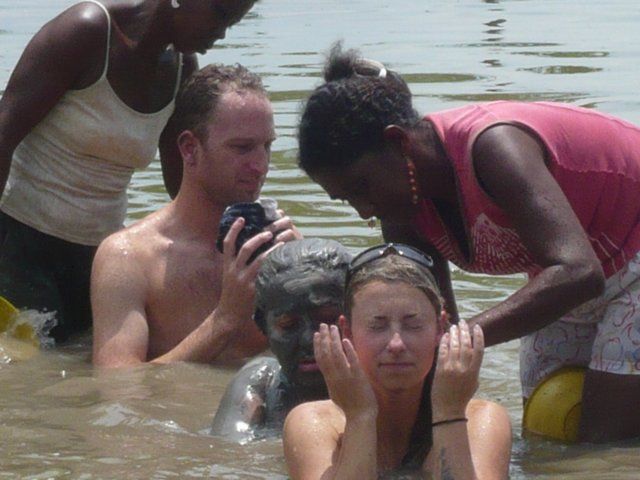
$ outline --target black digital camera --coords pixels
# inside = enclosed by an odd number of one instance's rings
[[[258,202],[246,202],[233,204],[226,208],[222,216],[219,226],[219,231],[216,246],[219,251],[223,254],[223,242],[231,226],[239,216],[245,219],[245,224],[243,228],[239,233],[235,242],[236,255],[245,242],[254,236],[262,232],[266,226],[272,223],[277,219],[275,201],[271,199],[262,199]],[[255,259],[258,255],[272,247],[274,243],[272,240],[262,245],[253,253],[248,262],[249,263]]]

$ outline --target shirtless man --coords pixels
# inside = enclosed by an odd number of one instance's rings
[[[268,170],[271,145],[275,137],[272,108],[259,77],[240,66],[210,65],[195,73],[187,82],[176,99],[176,110],[168,126],[176,133],[177,145],[183,161],[183,175],[178,195],[170,204],[127,228],[110,236],[100,245],[93,264],[91,291],[93,315],[93,363],[98,366],[123,366],[143,363],[235,361],[258,353],[266,347],[266,339],[252,320],[254,305],[254,281],[265,253],[248,263],[249,256],[261,245],[270,240],[281,242],[300,237],[288,217],[282,217],[244,244],[235,255],[235,240],[243,225],[243,218],[235,221],[225,239],[223,255],[215,247],[220,218],[226,206],[235,202],[251,202],[257,199]]]

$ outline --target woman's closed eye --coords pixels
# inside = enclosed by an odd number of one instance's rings
[[[416,317],[407,318],[402,321],[402,325],[403,329],[411,331],[418,331],[423,330],[426,326],[424,319],[416,316]]]
[[[367,328],[371,331],[377,332],[384,331],[388,326],[388,321],[385,319],[376,318],[371,320],[367,323]]]

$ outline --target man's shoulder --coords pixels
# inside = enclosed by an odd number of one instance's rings
[[[114,283],[123,285],[125,281],[132,284],[148,286],[154,271],[166,255],[168,241],[164,239],[160,229],[157,214],[160,212],[156,212],[106,237],[99,246],[94,259],[92,271],[92,280],[98,289],[101,285]]]
[[[163,242],[165,236],[162,232],[162,226],[164,222],[163,208],[106,237],[101,243],[99,249],[99,253],[105,253],[122,255],[133,257],[152,255]]]

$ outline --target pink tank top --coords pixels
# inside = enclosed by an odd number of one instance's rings
[[[545,102],[527,103],[500,101],[473,105],[432,114],[424,117],[433,123],[454,168],[458,186],[458,197],[469,244],[470,258],[465,258],[454,238],[448,231],[430,200],[425,200],[415,220],[417,231],[447,259],[466,271],[494,274],[527,273],[533,276],[541,270],[523,244],[505,213],[484,193],[475,176],[471,155],[473,143],[480,133],[495,124],[510,124],[524,128],[538,137],[546,148],[550,170],[572,206],[602,264],[606,278],[621,269],[640,249],[640,128],[614,117],[579,107]]]

